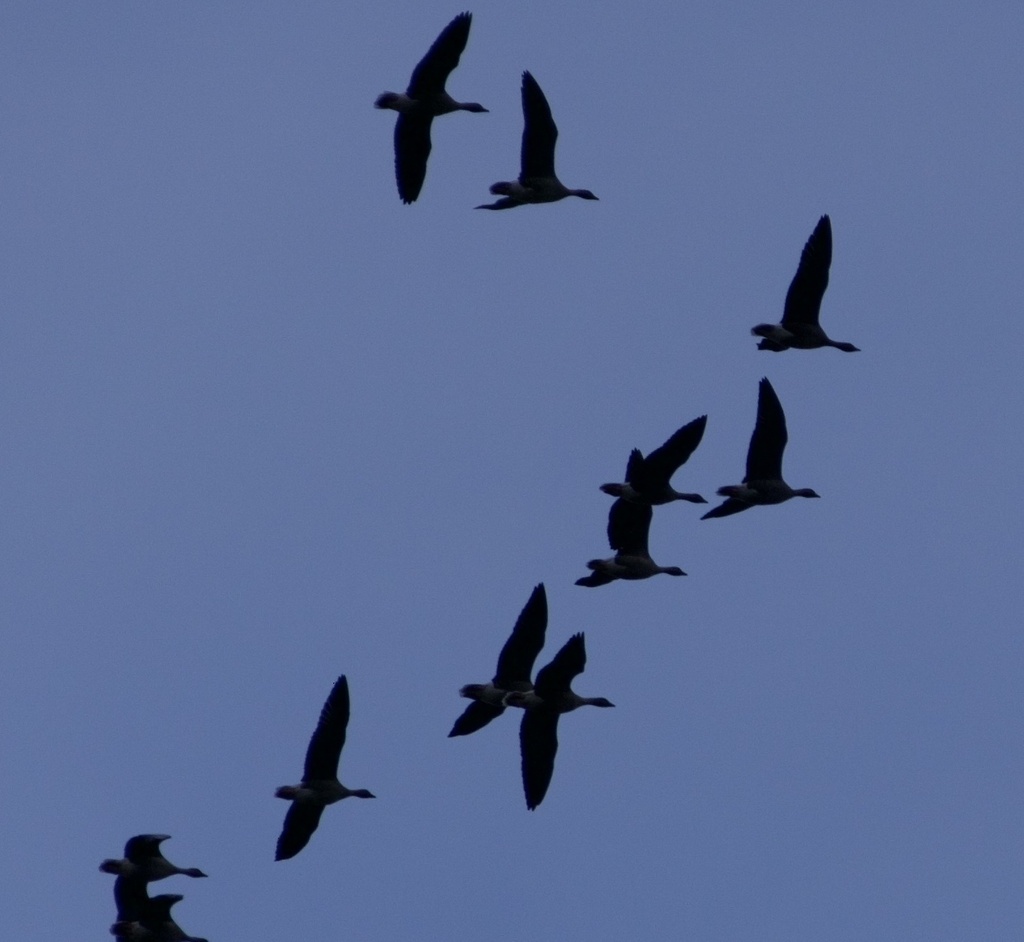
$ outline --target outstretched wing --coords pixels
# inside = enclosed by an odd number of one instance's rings
[[[138,877],[120,875],[115,879],[114,890],[114,897],[118,921],[138,921],[147,917],[151,909],[151,901],[149,896],[146,882]]]
[[[554,155],[558,132],[544,93],[531,74],[527,70],[522,77],[522,103],[524,118],[524,129],[521,148],[521,182],[533,178],[554,177]]]
[[[133,863],[142,863],[151,858],[162,856],[160,846],[163,841],[169,839],[169,835],[157,834],[140,834],[132,837],[125,843],[124,856]]]
[[[419,197],[425,178],[428,158],[431,151],[431,131],[432,117],[415,114],[399,114],[395,127],[394,140],[396,181],[400,197],[404,203],[411,204]]]
[[[829,215],[823,215],[805,244],[797,271],[788,289],[782,322],[783,327],[794,325],[818,325],[820,308],[829,280],[829,273],[832,257],[832,233]]]
[[[520,614],[510,636],[500,652],[493,682],[494,686],[504,690],[512,689],[513,683],[530,683],[535,660],[544,646],[548,612],[545,587],[542,582],[536,586]]]
[[[652,452],[644,459],[639,479],[641,487],[656,487],[668,484],[672,476],[689,458],[700,443],[705,430],[707,419],[706,415],[698,418],[680,428],[661,446]]]
[[[446,81],[451,72],[456,68],[468,40],[472,17],[471,13],[466,12],[458,15],[445,27],[413,71],[407,93],[412,99],[418,99],[424,95],[438,94],[444,91]]]
[[[340,754],[344,745],[350,710],[349,692],[346,675],[342,675],[337,680],[322,709],[317,726],[312,736],[306,753],[303,777],[304,781],[331,779],[336,778]]]
[[[726,499],[723,503],[704,514],[701,519],[707,519],[728,516],[748,509],[753,505],[745,501],[731,497]]]
[[[448,735],[450,737],[469,735],[481,729],[504,712],[505,707],[501,705],[493,705],[480,701],[473,701],[466,708],[454,724]]]
[[[554,762],[558,746],[557,734],[558,712],[544,710],[526,710],[522,719],[520,729],[521,766],[524,793],[528,809],[533,810],[541,803],[545,796],[553,774]]]
[[[625,481],[636,488],[641,486],[640,482],[644,479],[644,466],[645,460],[642,452],[638,449],[634,448],[631,452],[627,462]]]
[[[569,690],[573,679],[584,671],[586,662],[585,639],[583,632],[572,635],[556,654],[552,661],[538,672],[534,691],[541,699],[551,699]]]
[[[618,497],[613,503],[609,511],[607,534],[611,549],[618,554],[644,556],[649,556],[648,545],[649,530],[653,512],[651,505],[635,503]]]
[[[322,804],[310,802],[302,802],[295,800],[291,805],[286,815],[283,827],[276,846],[275,860],[290,859],[300,852],[308,843],[319,824],[324,808]]]
[[[776,393],[767,378],[762,378],[759,385],[759,392],[757,418],[748,451],[745,482],[759,480],[781,480],[783,454],[788,438],[784,412]]]

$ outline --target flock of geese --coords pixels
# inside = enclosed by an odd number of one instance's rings
[[[544,646],[549,611],[543,582],[532,591],[498,657],[492,681],[463,685],[459,695],[472,701],[454,722],[448,737],[461,737],[477,732],[512,707],[522,710],[520,741],[522,783],[528,810],[541,805],[551,782],[557,750],[559,717],[583,706],[614,707],[606,697],[580,697],[570,685],[586,666],[585,634],[575,633],[533,677],[534,664]],[[701,443],[708,417],[702,415],[675,431],[664,443],[646,456],[637,448],[628,457],[624,482],[602,484],[600,490],[615,498],[608,515],[607,535],[612,557],[587,561],[588,574],[575,583],[592,589],[619,580],[641,580],[660,574],[684,576],[682,568],[655,564],[647,547],[654,507],[677,501],[708,503],[700,494],[675,491],[670,481]],[[394,137],[396,182],[400,199],[410,205],[420,196],[431,149],[432,119],[456,111],[487,112],[481,104],[454,101],[444,88],[467,43],[472,19],[469,12],[460,14],[448,24],[413,71],[406,93],[385,92],[376,99],[375,107],[398,111]],[[277,788],[276,796],[291,802],[276,847],[275,860],[291,859],[308,844],[326,807],[349,797],[375,798],[369,790],[347,788],[337,777],[350,714],[348,680],[340,675],[324,704],[306,752],[301,782]],[[174,867],[159,850],[167,835],[142,833],[127,841],[123,858],[103,860],[99,870],[116,875],[114,891],[117,919],[109,929],[115,937],[136,942],[206,942],[181,931],[169,913],[182,896],[177,894],[148,895],[148,883],[174,875],[206,877],[199,869]],[[811,488],[792,488],[782,476],[782,458],[788,439],[784,410],[768,378],[759,383],[757,414],[741,483],[719,487],[717,494],[725,499],[700,519],[726,517],[760,505],[780,504],[794,497],[819,498]],[[822,216],[807,241],[786,297],[782,322],[752,327],[760,350],[835,348],[845,352],[858,352],[854,344],[831,340],[819,325],[820,306],[827,287],[832,256],[832,234],[829,216]],[[519,179],[494,183],[489,191],[501,199],[475,208],[497,210],[528,204],[554,202],[569,196],[597,200],[589,190],[566,188],[555,174],[554,155],[558,132],[544,93],[530,72],[522,73],[523,130]]]

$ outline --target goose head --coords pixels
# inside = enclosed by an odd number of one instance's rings
[[[485,108],[481,104],[473,102],[467,103],[459,103],[459,110],[462,110],[475,113],[489,113],[489,109]]]
[[[820,495],[810,488],[802,488],[793,490],[793,495],[808,498],[820,498]]]
[[[349,797],[370,798],[376,798],[376,796],[366,789],[357,789],[349,792]]]
[[[661,573],[676,576],[683,576],[687,575],[679,566],[671,566],[669,567],[664,567],[659,570]]]
[[[598,200],[598,197],[589,190],[584,189],[569,190],[569,194],[588,200]]]
[[[616,706],[606,698],[602,697],[597,697],[595,698],[587,698],[586,703],[593,706],[607,708],[611,708]]]

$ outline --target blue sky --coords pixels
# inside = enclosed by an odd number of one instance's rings
[[[392,178],[392,115],[371,108],[379,91],[404,89],[413,66],[458,8],[419,3],[14,4],[1,13],[0,442],[3,756],[5,937],[102,938],[113,918],[112,881],[95,868],[134,832],[169,832],[168,857],[211,874],[208,881],[165,880],[185,930],[209,938],[445,939],[495,933],[549,940],[697,939],[703,942],[1010,939],[1022,931],[1021,510],[1012,485],[1021,466],[1022,120],[1019,59],[1024,21],[1018,5],[776,3],[757,10],[713,4],[476,4],[470,42],[448,90],[491,111],[441,118],[421,200],[403,207]],[[761,376],[769,376],[788,415],[787,480],[823,496],[704,523],[692,504],[657,509],[650,537],[653,557],[690,575],[586,590],[573,585],[588,558],[605,555],[606,482],[620,477],[630,448],[652,449],[683,423],[707,412],[706,438],[675,483],[706,494],[740,479]],[[575,631],[586,631],[589,662],[575,689],[618,705],[564,717],[553,785],[537,812],[523,805],[515,716],[463,740],[446,740],[464,682],[484,681],[531,587],[543,580],[550,600],[547,658]],[[308,848],[291,862],[272,861],[285,806],[273,788],[296,781],[317,712],[338,673],[349,676],[353,708],[341,779],[379,797],[330,808]],[[864,352],[759,353],[749,327],[777,317],[806,237],[827,211],[836,243],[822,325]],[[542,84],[561,132],[556,162],[562,181],[600,197],[499,213],[474,212],[492,182],[517,173],[522,69]]]

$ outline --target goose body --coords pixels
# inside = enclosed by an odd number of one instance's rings
[[[318,724],[310,740],[307,750],[302,781],[297,785],[279,787],[275,793],[276,797],[292,801],[276,846],[275,861],[292,858],[306,846],[317,827],[325,807],[348,797],[375,798],[367,789],[349,789],[338,780],[338,768],[341,752],[344,745],[350,712],[349,690],[346,676],[342,675],[337,680],[322,709]]]
[[[446,26],[414,70],[406,93],[384,92],[375,100],[375,108],[398,111],[394,139],[396,180],[399,194],[404,203],[410,204],[417,199],[421,191],[431,150],[431,125],[435,117],[458,111],[484,113],[489,110],[477,103],[455,101],[444,88],[449,75],[457,66],[468,39],[472,17],[469,12],[458,15]]]
[[[161,880],[173,875],[183,875],[195,878],[207,877],[199,868],[180,868],[170,863],[163,855],[160,849],[160,843],[169,839],[169,835],[153,834],[141,834],[132,837],[126,842],[123,859],[107,859],[101,862],[99,869],[104,872],[146,883]]]
[[[760,324],[751,329],[752,334],[763,338],[758,345],[758,349],[779,352],[792,348],[801,349],[813,349],[831,347],[847,352],[860,352],[852,343],[831,340],[819,325],[820,307],[828,284],[832,253],[832,233],[829,215],[823,215],[805,244],[797,271],[790,285],[786,296],[783,319],[780,324]]]
[[[625,483],[604,483],[600,489],[605,493],[632,502],[653,505],[661,505],[678,500],[700,503],[708,503],[700,494],[678,492],[672,488],[670,481],[675,472],[685,463],[701,441],[706,425],[707,416],[701,416],[676,431],[665,443],[645,457],[639,449],[633,449],[628,460]]]
[[[584,670],[586,662],[585,640],[582,632],[572,636],[555,656],[551,662],[539,671],[532,691],[510,691],[505,698],[505,704],[525,710],[520,727],[521,773],[527,808],[532,811],[543,801],[551,781],[558,746],[557,731],[559,716],[587,705],[609,708],[615,705],[603,697],[582,697],[571,690],[572,680]]]
[[[548,613],[545,587],[542,583],[535,587],[517,620],[512,632],[500,652],[495,675],[490,683],[464,685],[460,691],[460,695],[472,700],[453,725],[448,737],[468,735],[482,728],[504,712],[506,695],[512,691],[529,691],[533,689],[531,677],[535,660],[544,645]]]
[[[501,181],[490,186],[490,193],[504,197],[492,203],[479,205],[478,209],[500,210],[532,203],[545,203],[558,201],[571,195],[590,200],[598,200],[590,190],[568,188],[555,176],[554,157],[558,133],[545,95],[529,71],[523,73],[521,91],[524,125],[521,147],[521,165],[519,178],[515,181]]]
[[[592,574],[576,580],[576,585],[588,587],[598,587],[619,579],[630,580],[641,580],[660,574],[682,576],[687,574],[677,566],[662,567],[654,562],[648,550],[648,534],[654,510],[650,504],[635,502],[620,496],[612,505],[609,514],[607,533],[610,546],[615,552],[615,556],[607,559],[593,559],[586,563]]]
[[[788,438],[784,413],[777,395],[767,378],[760,380],[757,418],[748,449],[746,475],[741,484],[725,486],[718,489],[718,494],[728,499],[707,513],[701,519],[721,517],[737,513],[758,505],[778,504],[797,496],[815,498],[821,496],[809,488],[793,489],[782,479],[782,457]]]

